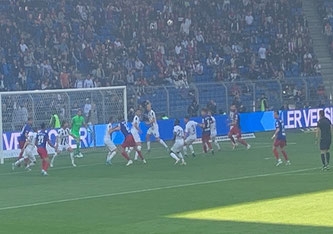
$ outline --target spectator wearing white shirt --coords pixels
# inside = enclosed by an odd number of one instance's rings
[[[23,54],[28,48],[29,47],[25,44],[24,39],[22,39],[19,46],[20,46],[20,49]]]
[[[176,55],[180,55],[182,48],[180,44],[178,43],[175,47],[175,51]]]
[[[262,63],[264,63],[266,60],[266,55],[267,51],[263,44],[262,44],[258,51],[258,55],[261,62]]]
[[[223,60],[217,53],[215,57],[213,60],[213,63],[215,66],[219,66],[222,62],[223,65]]]
[[[92,88],[96,87],[96,84],[93,80],[89,74],[88,73],[87,77],[84,82],[84,88]]]
[[[84,87],[84,80],[79,78],[75,81],[75,88],[78,88],[79,89]]]
[[[203,73],[203,66],[199,61],[195,61],[194,70],[197,74],[202,75]]]
[[[138,72],[142,72],[144,67],[144,65],[142,61],[137,57],[135,61],[135,68]]]
[[[206,60],[206,64],[209,68],[210,67],[214,65],[214,59],[212,53],[213,52],[210,52]]]
[[[251,13],[250,11],[245,17],[245,21],[248,26],[251,26],[253,24],[254,18]]]

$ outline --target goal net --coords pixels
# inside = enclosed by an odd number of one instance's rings
[[[10,92],[4,92],[0,93],[0,104],[0,157],[2,164],[5,158],[17,157],[19,152],[18,139],[21,130],[30,116],[33,122],[33,127],[39,128],[42,123],[44,123],[51,128],[50,121],[53,114],[58,114],[60,121],[66,120],[70,123],[73,116],[77,114],[78,109],[81,109],[91,132],[86,130],[85,128],[81,128],[81,144],[82,148],[90,148],[98,146],[96,143],[96,138],[103,138],[104,132],[96,131],[99,125],[104,125],[111,116],[117,119],[121,118],[127,120],[127,107],[126,86],[120,86],[118,87],[95,88],[89,89],[78,89],[58,90],[36,91]],[[49,129],[52,134],[51,139],[55,139],[56,129]]]

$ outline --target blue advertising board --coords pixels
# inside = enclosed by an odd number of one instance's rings
[[[326,116],[333,122],[333,107],[326,107],[324,108],[318,108],[299,110],[289,110],[280,112],[280,116],[284,120],[285,126],[288,129],[302,128],[315,127],[319,117],[319,111],[324,110]],[[275,129],[275,122],[272,111],[266,112],[241,113],[240,118],[242,130],[243,133],[248,133],[266,131],[270,131]],[[103,141],[106,127],[106,125],[94,125],[94,134],[88,132],[85,128],[81,128],[81,148],[87,148],[97,146],[105,146]],[[173,129],[174,119],[169,119],[167,120],[158,120],[160,136],[162,140],[172,140],[173,136]],[[3,135],[3,146],[4,150],[13,150],[18,148],[18,140],[19,132],[5,132]],[[227,115],[215,115],[217,126],[217,135],[227,135],[229,128],[229,121]],[[116,132],[111,136],[116,144],[122,144],[124,137],[120,132]],[[141,139],[144,143],[148,127],[145,123],[141,122],[140,127],[142,130]],[[53,129],[48,132],[53,143],[55,141],[56,131]],[[197,126],[198,137],[201,137],[201,128]],[[195,121],[200,122],[203,120],[199,117],[192,119]],[[75,146],[73,139],[71,139],[71,144],[74,148]],[[181,120],[181,126],[184,127],[185,125],[183,120]],[[150,139],[154,140],[154,136]]]

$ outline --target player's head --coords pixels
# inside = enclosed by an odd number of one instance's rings
[[[82,116],[82,110],[80,109],[78,109],[77,114],[78,116]]]
[[[230,106],[230,110],[234,112],[235,111],[237,110],[236,106],[237,105],[233,104]]]
[[[27,121],[28,124],[31,125],[32,125],[33,120],[32,117],[29,117]]]
[[[114,117],[110,116],[108,121],[109,123],[113,123],[113,118]]]
[[[138,116],[140,116],[142,113],[141,109],[139,108],[137,108],[135,114]]]
[[[274,117],[275,119],[279,119],[279,111],[274,111]]]
[[[325,116],[324,110],[320,110],[319,112],[319,116],[320,118],[324,118]]]
[[[184,121],[186,124],[190,121],[190,117],[189,116],[185,116]]]
[[[152,107],[151,109],[151,102],[147,100],[146,103],[146,107],[147,111],[151,111]]]
[[[208,112],[206,108],[203,108],[201,111],[201,115],[203,116],[207,115]]]
[[[63,121],[61,125],[61,127],[65,129],[66,128],[68,127],[68,122],[67,121]]]
[[[45,130],[46,129],[46,125],[47,124],[43,123],[41,125],[41,130]]]
[[[179,119],[175,119],[174,126],[180,125],[180,120]]]

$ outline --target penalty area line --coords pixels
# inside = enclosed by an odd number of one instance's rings
[[[134,190],[121,192],[110,193],[95,195],[85,196],[73,198],[54,200],[41,202],[31,203],[13,206],[4,207],[0,207],[0,211],[3,211],[24,208],[33,207],[63,203],[70,202],[85,200],[96,199],[108,197],[113,197],[123,195],[128,195],[147,192],[151,192],[164,190],[181,188],[200,185],[205,185],[218,183],[234,181],[250,179],[265,177],[281,175],[296,173],[310,171],[319,169],[317,168],[309,168],[290,171],[279,172],[254,175],[245,176],[215,180],[197,182],[182,184],[166,186],[151,188]]]

